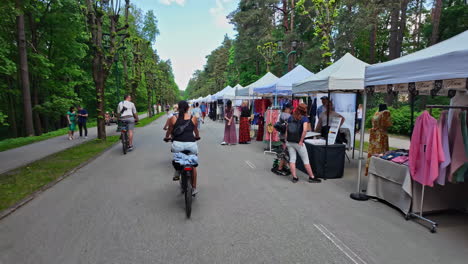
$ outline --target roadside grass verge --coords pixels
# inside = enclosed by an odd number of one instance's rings
[[[136,127],[143,127],[151,123],[157,119],[165,114],[166,113],[162,112],[161,113],[154,115],[155,116],[145,118],[140,120],[138,124],[137,123]]]
[[[90,141],[68,149],[51,155],[45,158],[9,172],[0,175],[0,212],[12,206],[48,184],[58,179],[65,174],[91,159],[119,141],[119,136],[108,136],[107,141],[95,140]]]

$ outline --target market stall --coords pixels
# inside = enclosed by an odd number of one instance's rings
[[[450,209],[468,209],[468,184],[462,183],[468,180],[468,172],[458,170],[468,165],[468,142],[462,140],[462,133],[467,130],[466,115],[468,103],[468,30],[457,36],[422,50],[391,61],[374,65],[367,67],[365,77],[366,91],[364,95],[376,93],[405,93],[409,94],[412,107],[412,115],[414,111],[414,100],[417,95],[448,96],[453,98],[450,106],[426,106],[430,109],[447,109],[447,112],[442,112],[440,120],[436,120],[429,112],[425,112],[417,118],[411,141],[410,154],[407,158],[407,164],[395,164],[395,159],[402,161],[406,158],[390,156],[389,160],[381,161],[390,154],[380,157],[371,157],[369,168],[368,195],[375,196],[396,206],[406,214],[406,218],[417,218],[427,222],[431,225],[431,232],[436,232],[437,223],[425,217],[422,213]],[[358,174],[359,184],[362,172],[360,164]],[[413,123],[414,117],[407,121]],[[358,184],[358,194],[360,188]]]
[[[327,94],[329,99],[331,93],[358,93],[364,90],[364,75],[365,67],[368,65],[348,53],[328,67],[316,74],[300,82],[293,85],[292,94],[316,94],[323,93]],[[333,171],[333,178],[338,178],[343,176],[346,146],[342,144],[335,144],[335,136],[339,130],[341,120],[337,120],[329,116],[330,111],[327,111],[326,125],[329,129],[325,136],[326,138],[321,145],[313,141],[305,141],[306,145],[315,145],[315,149],[320,149],[320,151],[312,151],[312,147],[308,147],[310,159],[312,163],[316,162],[316,166],[317,176],[323,178],[328,177],[331,167]],[[335,131],[333,135],[329,133]],[[361,154],[364,150],[360,149]],[[329,151],[333,153],[331,156]]]

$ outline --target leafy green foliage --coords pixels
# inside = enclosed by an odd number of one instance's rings
[[[143,15],[140,9],[132,4],[129,14],[127,31],[134,42],[129,40],[125,42],[122,49],[118,49],[111,57],[115,55],[115,60],[105,83],[104,98],[98,100],[92,73],[92,53],[100,47],[94,47],[90,41],[91,34],[86,22],[84,1],[61,0],[59,1],[23,1],[26,24],[27,51],[35,131],[37,135],[61,129],[66,126],[65,114],[69,107],[80,104],[87,109],[92,120],[97,120],[97,103],[101,101],[105,103],[105,111],[115,111],[118,102],[122,101],[124,94],[131,92],[132,83],[135,91],[134,101],[138,110],[147,110],[150,104],[160,104],[173,103],[179,99],[179,90],[175,82],[170,61],[161,61],[155,49],[149,43],[154,43],[159,33],[156,16],[150,11]],[[0,19],[0,113],[2,113],[0,125],[1,139],[11,137],[20,137],[25,135],[22,96],[18,76],[18,53],[16,43],[16,10],[14,1],[0,1],[0,9],[4,12]],[[104,30],[104,49],[108,53],[110,33]],[[107,30],[110,22],[108,15],[103,12],[103,29]],[[124,27],[126,23],[124,14],[120,13],[118,27]],[[23,141],[29,142],[30,138]]]

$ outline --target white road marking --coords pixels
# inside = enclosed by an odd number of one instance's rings
[[[329,240],[344,254],[354,263],[357,264],[367,264],[366,262],[355,253],[347,246],[340,240],[330,231],[324,226],[320,224],[321,225],[314,224],[315,227]]]
[[[253,169],[257,168],[256,167],[253,163],[247,160],[244,162],[250,167]]]

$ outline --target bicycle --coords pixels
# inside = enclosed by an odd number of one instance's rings
[[[126,155],[130,147],[129,143],[128,130],[128,121],[123,120],[119,120],[118,129],[119,129],[121,133],[120,137],[122,144],[123,154]]]
[[[192,205],[192,200],[195,196],[193,193],[193,174],[194,168],[198,167],[198,164],[181,165],[173,159],[172,163],[174,168],[179,175],[179,179],[181,190],[181,192],[184,196],[186,217],[189,218],[191,217]],[[190,151],[186,151],[179,152],[185,155],[190,155]],[[163,141],[168,142],[171,140],[166,138]]]

